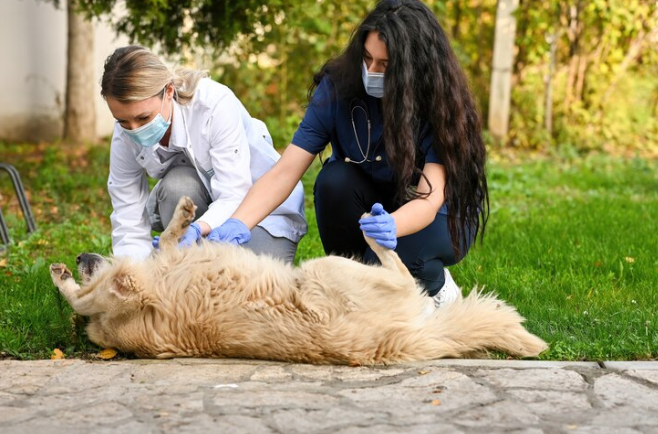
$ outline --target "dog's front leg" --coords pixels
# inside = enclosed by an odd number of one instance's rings
[[[72,306],[77,298],[76,292],[80,289],[80,285],[76,283],[72,275],[71,271],[67,268],[65,264],[57,263],[50,265],[50,274],[53,282],[60,292]]]
[[[177,205],[171,220],[166,229],[161,235],[159,243],[159,247],[162,251],[177,246],[179,240],[183,235],[189,226],[194,220],[196,207],[190,197],[182,196]]]

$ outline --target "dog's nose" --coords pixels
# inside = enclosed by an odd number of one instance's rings
[[[86,253],[80,253],[76,258],[76,264],[78,265],[83,264],[87,264],[94,260],[94,256],[99,256],[97,255]]]

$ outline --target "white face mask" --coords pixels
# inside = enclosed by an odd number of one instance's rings
[[[365,90],[368,95],[378,98],[382,98],[384,93],[384,73],[377,73],[369,72],[365,61],[363,61],[362,68],[362,77]]]

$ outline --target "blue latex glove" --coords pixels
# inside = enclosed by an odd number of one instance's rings
[[[184,247],[188,247],[196,243],[201,237],[201,227],[196,223],[191,223],[188,228],[184,234],[181,238],[179,242],[179,248]]]
[[[395,249],[397,245],[397,231],[395,222],[393,218],[389,213],[385,211],[380,203],[375,203],[372,207],[370,217],[363,218],[359,220],[360,228],[366,236],[375,240],[380,245],[389,249]]]
[[[230,218],[221,225],[211,231],[207,238],[209,241],[230,243],[236,245],[244,244],[250,241],[251,237],[251,232],[247,226],[241,221],[237,219]]]
[[[201,238],[201,230],[200,226],[196,223],[192,223],[188,228],[185,233],[181,238],[179,243],[179,247],[186,247],[190,246],[196,242]],[[159,249],[159,244],[160,236],[154,236],[152,242],[153,247],[157,250]]]

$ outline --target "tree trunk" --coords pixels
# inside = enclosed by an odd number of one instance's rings
[[[452,28],[452,38],[455,40],[459,40],[460,32],[460,26],[462,13],[461,0],[454,1],[454,20]]]
[[[581,55],[578,70],[575,93],[574,92],[574,97],[576,101],[582,101],[585,82],[585,77],[587,69],[588,61],[588,56],[584,55]]]
[[[515,12],[518,7],[519,0],[499,0],[497,7],[491,84],[488,119],[488,127],[493,137],[501,141],[508,135],[510,111],[512,70],[514,63],[514,48],[516,25]]]
[[[552,119],[552,108],[553,104],[552,97],[552,83],[556,60],[557,35],[550,35],[546,38],[550,46],[549,69],[545,81],[545,127],[549,135],[552,135],[552,128],[553,124]]]
[[[527,53],[526,44],[520,44],[517,49],[513,73],[513,86],[517,83],[523,82],[525,73],[525,67],[527,59]],[[532,6],[531,4],[531,0],[520,0],[519,3],[520,12],[517,13],[518,21],[516,31],[516,35],[522,38],[526,36],[530,19],[529,16],[529,11]]]
[[[574,99],[575,88],[578,77],[579,68],[581,60],[579,45],[579,40],[582,26],[579,22],[580,1],[573,3],[569,6],[569,26],[567,34],[570,42],[569,53],[570,58],[569,62],[564,103],[564,112],[568,114],[571,103]]]
[[[76,0],[69,0],[67,7],[68,25],[67,69],[64,138],[68,142],[78,143],[96,140],[96,123],[94,89],[96,82],[94,75],[93,29],[91,21],[87,21],[84,17],[76,12]]]

